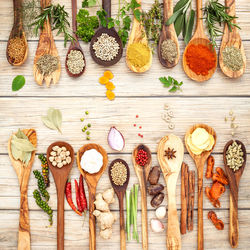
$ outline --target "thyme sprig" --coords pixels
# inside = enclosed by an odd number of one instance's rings
[[[240,28],[237,24],[232,21],[238,17],[229,15],[226,11],[227,11],[228,7],[225,6],[218,2],[218,0],[209,0],[205,7],[202,9],[204,13],[204,17],[208,31],[210,36],[211,42],[214,47],[217,47],[216,40],[216,38],[220,37],[223,33],[223,31],[219,27],[223,25],[221,24],[227,24],[230,31],[231,32],[234,26],[240,29]]]

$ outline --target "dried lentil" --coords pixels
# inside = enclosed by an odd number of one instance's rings
[[[228,148],[226,154],[227,165],[231,168],[234,172],[240,169],[242,166],[244,162],[244,154],[242,150],[241,144],[238,144],[235,140]]]
[[[71,50],[67,57],[67,66],[69,71],[73,74],[78,74],[82,72],[85,66],[85,63],[83,55],[81,51],[77,50]]]
[[[125,165],[121,162],[115,162],[111,168],[111,174],[112,180],[116,185],[121,186],[126,182],[127,178],[127,169]]]
[[[54,55],[46,54],[42,56],[41,56],[36,63],[37,66],[41,74],[45,75],[49,75],[58,69],[59,60],[58,57],[52,56]]]
[[[233,71],[237,71],[241,69],[243,66],[243,59],[241,51],[237,48],[233,46],[229,46],[231,47],[225,47],[222,53],[223,61],[224,65]]]
[[[161,45],[161,54],[163,59],[169,61],[167,62],[172,63],[176,60],[177,56],[177,48],[176,44],[173,40],[169,39],[167,39],[163,41]]]
[[[10,38],[7,49],[8,55],[13,63],[19,63],[23,61],[25,54],[26,50],[25,41],[23,37],[16,37],[11,39]]]

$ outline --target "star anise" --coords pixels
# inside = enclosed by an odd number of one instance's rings
[[[169,160],[177,157],[175,155],[176,151],[173,150],[175,149],[170,149],[169,146],[167,150],[165,150],[165,154],[164,157],[165,155],[168,159]]]

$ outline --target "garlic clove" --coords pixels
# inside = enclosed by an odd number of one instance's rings
[[[108,143],[110,147],[114,150],[118,151],[122,151],[125,145],[125,141],[123,136],[119,130],[117,130],[114,126],[112,127],[111,127],[109,132],[108,135]]]
[[[167,207],[161,206],[157,208],[155,212],[157,218],[159,219],[163,219],[166,215],[166,208]]]
[[[157,219],[151,219],[151,220],[150,222],[152,231],[158,233],[163,232],[165,228],[162,222]]]

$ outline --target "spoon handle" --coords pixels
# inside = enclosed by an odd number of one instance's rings
[[[110,18],[111,16],[111,0],[102,0],[102,5],[103,9],[107,12],[107,16],[105,17]]]
[[[238,244],[239,234],[238,214],[238,197],[237,197],[230,192],[230,221],[229,232],[229,236],[230,244],[232,248],[237,248]]]
[[[163,3],[164,8],[163,6],[164,22],[165,22],[172,16],[173,12],[173,4],[172,0],[164,0]]]
[[[122,194],[119,199],[119,203],[120,217],[120,249],[122,250],[126,250],[126,241],[124,221],[124,195]]]
[[[230,15],[233,16],[235,16],[235,0],[225,0],[225,6],[229,8],[225,11]],[[233,19],[232,22],[235,23],[236,23],[236,19]]]
[[[95,209],[94,203],[95,199],[95,195],[96,191],[95,188],[94,188],[89,185],[88,184],[89,194],[89,249],[92,250],[96,250],[96,230],[95,215],[94,217],[93,213]]]
[[[196,30],[198,30],[203,33],[204,33],[203,25],[203,21],[202,16],[203,18],[202,7],[202,0],[196,0],[196,10],[197,14],[196,21]]]
[[[14,16],[14,24],[20,26],[17,28],[21,29],[22,27],[22,0],[13,0]]]
[[[77,0],[72,0],[72,26],[73,34],[76,35],[77,25],[76,19],[77,9]]]
[[[57,188],[57,209],[58,207],[57,216],[57,250],[63,250],[64,248],[64,195],[65,185],[63,189],[63,187]]]
[[[204,164],[203,164],[199,166],[197,164],[198,172],[198,250],[202,250],[204,249],[203,234],[203,170]]]

